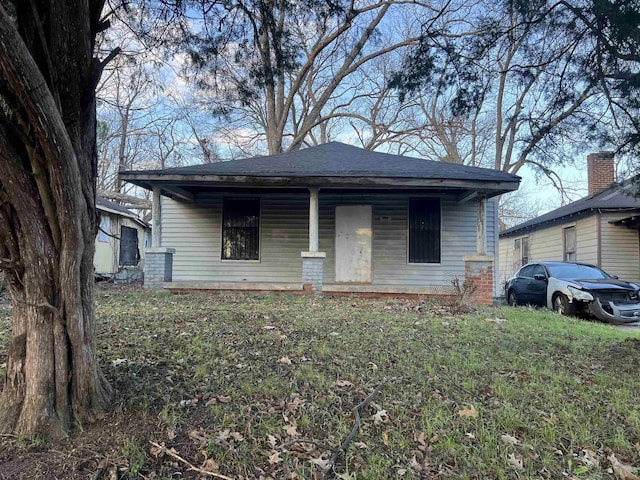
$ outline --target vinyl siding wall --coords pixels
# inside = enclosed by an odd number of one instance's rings
[[[96,236],[94,259],[94,271],[99,274],[111,275],[119,271],[119,264],[120,244],[119,239],[121,227],[124,226],[137,229],[138,235],[138,249],[140,257],[138,268],[144,269],[145,231],[140,225],[129,218],[118,215],[108,212],[100,211],[100,217],[109,217],[109,235],[104,241],[100,240],[100,234]]]
[[[529,261],[563,261],[563,229],[572,226],[576,227],[576,258],[578,262],[587,263],[598,265],[606,271],[619,276],[624,279],[637,280],[640,275],[640,252],[638,231],[621,226],[611,225],[610,221],[628,216],[628,214],[605,214],[593,214],[588,217],[528,233],[529,241]],[[500,239],[499,250],[501,277],[503,282],[512,275],[521,266],[513,261],[513,252],[514,240],[527,235],[519,235]],[[598,223],[600,227],[600,242],[601,248],[600,263],[598,257]]]
[[[260,261],[221,261],[221,236],[222,194],[199,195],[196,203],[180,203],[162,196],[162,246],[175,248],[172,280],[209,281],[300,282],[302,265],[300,252],[308,250],[308,195],[272,194],[261,198]],[[459,205],[453,200],[442,199],[441,203],[442,213],[441,241],[442,264],[409,264],[407,260],[407,195],[342,195],[321,192],[319,198],[319,250],[326,253],[324,283],[334,283],[335,267],[334,243],[335,239],[335,207],[339,205],[372,205],[373,284],[388,285],[432,286],[450,288],[452,277],[464,278],[464,256],[476,254],[476,221],[477,207],[475,201]],[[495,236],[491,229],[495,228],[495,202],[487,202],[488,219],[486,223],[488,232],[487,251],[490,256],[495,244]]]

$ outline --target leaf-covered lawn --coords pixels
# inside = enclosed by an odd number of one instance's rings
[[[528,309],[489,308],[463,316],[446,307],[417,301],[289,296],[153,295],[130,291],[104,290],[98,291],[99,351],[104,370],[119,392],[113,415],[73,436],[64,449],[79,478],[88,471],[117,472],[124,478],[204,478],[209,471],[209,478],[340,478],[344,479],[427,478],[622,478],[624,471],[640,465],[640,332]],[[15,452],[47,451],[54,447],[10,438],[3,440]],[[354,431],[355,407],[366,399],[358,431]],[[344,457],[336,454],[350,433],[355,433]],[[0,339],[8,339],[8,321],[0,317]],[[98,448],[97,430],[106,445]],[[94,450],[85,447],[89,437]]]

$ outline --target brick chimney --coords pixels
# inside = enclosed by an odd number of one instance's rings
[[[600,192],[613,183],[615,179],[614,166],[614,152],[608,151],[593,153],[588,155],[587,159],[588,175],[588,195],[590,196]]]

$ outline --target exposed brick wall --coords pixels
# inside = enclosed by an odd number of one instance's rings
[[[603,152],[593,153],[587,156],[588,178],[588,192],[589,196],[597,193],[603,190],[615,181],[614,160],[614,152]]]
[[[493,304],[493,261],[481,261],[467,260],[465,263],[465,280],[473,282],[476,287],[476,289],[472,296],[472,300],[476,303],[480,304],[489,305]]]

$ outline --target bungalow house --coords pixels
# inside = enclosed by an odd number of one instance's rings
[[[149,288],[184,289],[319,292],[327,293],[440,295],[452,293],[452,280],[474,279],[478,300],[489,304],[498,291],[497,264],[497,196],[518,188],[520,178],[503,172],[369,151],[334,142],[297,151],[212,164],[156,170],[121,172],[123,180],[153,191],[153,247],[148,250],[144,284]]]
[[[144,247],[150,243],[150,229],[148,225],[127,209],[117,204],[98,196],[96,200],[96,207],[99,213],[100,225],[96,240],[96,250],[94,256],[94,271],[97,276],[123,281],[129,281],[142,279],[144,264]]]
[[[588,156],[588,196],[501,232],[499,236],[500,270],[503,282],[515,273],[520,266],[533,261],[575,261],[597,265],[608,272],[630,281],[640,281],[640,201],[633,194],[638,185],[629,180],[614,184],[614,160],[612,152],[600,152]]]

